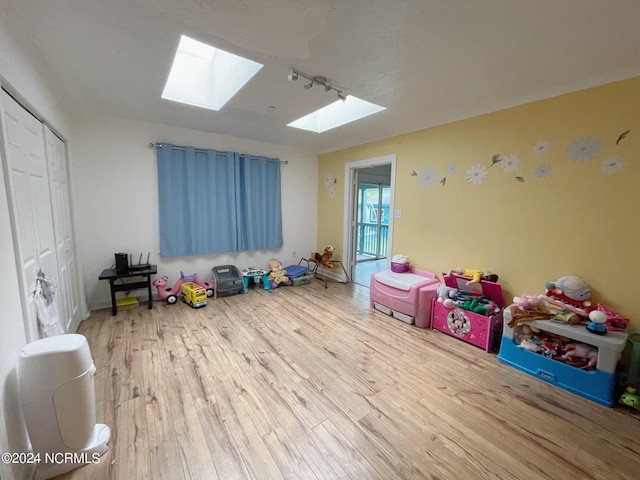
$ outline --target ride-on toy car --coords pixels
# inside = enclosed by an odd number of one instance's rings
[[[166,300],[168,304],[174,304],[177,300],[177,296],[180,292],[180,289],[183,283],[187,282],[191,282],[205,289],[207,297],[213,296],[214,292],[213,286],[210,284],[201,280],[197,275],[197,273],[187,276],[186,277],[182,271],[180,273],[180,277],[171,288],[167,288],[168,280],[168,276],[163,276],[153,281],[152,285],[157,288],[158,295],[161,299]]]

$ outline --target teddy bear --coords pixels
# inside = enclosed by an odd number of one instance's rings
[[[311,256],[311,260],[318,264],[322,265],[326,268],[333,268],[332,257],[334,251],[334,247],[329,245],[325,247],[323,253],[321,254],[317,252],[312,252]]]
[[[287,275],[287,271],[282,267],[282,263],[276,259],[270,259],[268,262],[268,268],[270,272],[268,276],[268,279],[271,283],[272,288],[276,288],[280,285],[289,285],[290,281]]]

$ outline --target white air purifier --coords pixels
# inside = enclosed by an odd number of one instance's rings
[[[78,334],[65,334],[44,338],[27,344],[20,353],[18,371],[22,409],[34,455],[37,460],[36,480],[48,479],[89,463],[97,463],[108,448],[110,429],[106,424],[96,424],[94,376],[95,368],[86,338]]]

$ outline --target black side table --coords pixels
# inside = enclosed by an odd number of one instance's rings
[[[105,269],[99,276],[99,280],[108,280],[110,285],[112,309],[112,316],[117,315],[117,310],[115,293],[119,291],[128,291],[146,288],[148,292],[148,308],[152,309],[151,275],[157,274],[157,265],[150,265],[147,269],[141,269],[131,270],[126,273],[122,273],[118,274],[115,269]],[[115,282],[127,278],[131,278],[134,277],[142,277],[142,280],[130,282]]]

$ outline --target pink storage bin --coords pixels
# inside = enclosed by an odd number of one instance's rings
[[[372,273],[370,284],[370,306],[407,323],[412,324],[419,328],[429,328],[431,324],[431,313],[432,300],[437,297],[437,290],[440,283],[435,274],[415,268],[410,268],[406,275],[398,275],[394,272],[387,270]]]
[[[409,263],[400,263],[390,262],[391,267],[391,271],[395,273],[405,273],[409,271],[410,265]]]

